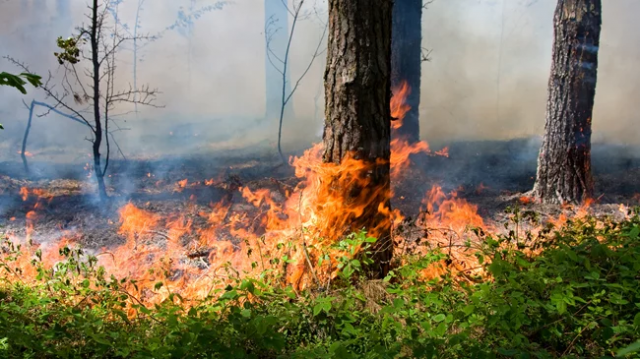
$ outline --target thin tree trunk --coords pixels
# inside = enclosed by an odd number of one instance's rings
[[[294,14],[292,26],[289,36],[284,54],[282,57],[283,62],[282,79],[282,84],[284,84],[281,89],[281,105],[279,115],[279,125],[278,134],[277,149],[283,163],[288,163],[282,151],[282,145],[281,147],[283,122],[288,102],[287,94],[291,93],[288,76],[289,66],[289,55],[293,38],[301,9],[305,0],[301,0]]]
[[[390,218],[381,208],[390,208],[389,198],[390,194],[390,124],[391,20],[392,0],[329,0],[329,39],[325,80],[325,121],[323,162],[340,164],[348,155],[367,164],[366,168],[358,174],[367,179],[366,187],[361,184],[350,184],[348,188],[335,188],[343,193],[345,207],[367,198],[368,205],[360,216],[353,219],[352,228],[356,229],[365,228],[378,239],[374,247],[374,266],[368,269],[368,274],[373,277],[384,277],[388,272],[393,249]],[[370,201],[373,195],[376,200]]]
[[[101,167],[101,158],[100,149],[103,135],[100,110],[100,73],[99,50],[99,33],[101,24],[98,23],[98,0],[93,0],[92,9],[92,20],[90,37],[92,58],[93,80],[93,109],[95,122],[93,147],[94,169],[98,186],[100,198],[104,201],[108,199],[104,178],[104,174]]]
[[[140,25],[140,15],[144,1],[145,0],[138,0],[137,8],[135,18],[133,34],[133,88],[137,90],[137,75],[138,53],[138,46],[137,39],[138,41],[138,36],[137,32]],[[134,109],[136,118],[137,120],[139,115],[138,108],[137,93],[133,93]]]
[[[290,36],[290,31],[288,23],[289,12],[285,4],[289,4],[287,0],[268,0],[264,0],[265,12],[265,36],[268,29],[270,35],[270,42],[265,41],[265,65],[266,87],[266,120],[277,120],[281,111],[282,101],[282,92],[290,93],[291,89],[289,69],[285,65],[285,53],[287,49]],[[285,108],[285,118],[292,115],[291,105]]]
[[[543,142],[538,161],[537,179],[532,194],[547,203],[576,203],[593,196],[593,181],[591,171],[591,126],[597,76],[599,41],[601,22],[601,0],[559,0],[555,11],[553,57],[549,84],[545,131]]]
[[[23,163],[24,168],[26,173],[29,174],[29,168],[27,159],[26,154],[26,147],[32,123],[33,114],[35,106],[35,101],[32,101],[32,102],[29,108],[29,116],[27,126],[25,130],[25,132],[22,143],[21,152],[21,156]]]
[[[422,53],[422,13],[423,5],[422,0],[396,0],[393,7],[392,48],[391,52],[392,76],[392,89],[398,89],[405,80],[411,91],[407,98],[406,104],[411,106],[411,110],[406,114],[401,127],[394,131],[394,136],[398,136],[412,143],[418,142],[420,129],[419,118]]]

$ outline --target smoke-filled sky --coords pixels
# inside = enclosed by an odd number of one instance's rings
[[[437,0],[428,6],[423,18],[423,46],[431,50],[431,61],[423,64],[421,116],[422,136],[429,141],[443,144],[458,139],[501,139],[538,135],[543,131],[547,81],[551,58],[552,20],[556,0]],[[149,154],[166,148],[166,136],[182,128],[191,145],[197,141],[190,137],[197,133],[204,148],[226,145],[244,146],[261,142],[270,146],[276,139],[276,119],[269,119],[266,126],[259,127],[257,120],[264,116],[265,99],[264,0],[236,0],[217,10],[204,13],[195,22],[191,36],[175,30],[163,31],[177,20],[180,7],[188,8],[192,0],[146,0],[140,16],[141,34],[163,34],[140,51],[142,60],[138,65],[138,82],[156,87],[162,92],[157,101],[163,109],[142,108],[137,117],[129,113],[125,127],[131,129],[118,134],[124,151]],[[640,34],[635,16],[640,10],[640,0],[611,0],[604,2],[599,74],[594,119],[594,141],[640,144],[637,116],[640,106],[637,100],[640,73],[634,65],[640,60]],[[0,0],[0,55],[10,55],[29,64],[32,70],[43,75],[58,68],[53,54],[56,36],[70,36],[74,27],[85,21],[86,0],[70,0],[69,14],[57,14],[56,0]],[[286,120],[285,142],[297,146],[317,141],[322,128],[323,102],[322,78],[325,60],[324,55],[317,59],[293,99],[295,118]],[[54,115],[37,119],[31,142],[45,146],[61,144],[88,148],[85,129]],[[307,66],[322,31],[324,18],[311,15],[297,26],[291,53],[291,77],[294,82]],[[3,147],[15,152],[27,119],[21,96],[3,87],[0,91],[0,121],[8,129],[0,134]],[[126,87],[132,80],[133,52],[125,50],[119,54],[118,83]],[[119,9],[119,17],[132,28],[138,0],[124,0]],[[326,0],[308,0],[305,9],[311,12],[315,5],[320,14],[326,14]],[[16,68],[2,59],[0,70],[18,72]],[[40,92],[32,90],[25,100],[44,99]],[[195,0],[196,8],[216,3],[209,0]]]

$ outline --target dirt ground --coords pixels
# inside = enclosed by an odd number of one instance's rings
[[[279,165],[278,157],[273,154],[255,153],[249,149],[241,152],[219,152],[186,157],[172,158],[113,160],[108,185],[112,201],[107,207],[98,202],[95,196],[96,187],[84,163],[52,163],[30,157],[30,175],[26,173],[21,162],[5,162],[0,164],[0,230],[24,238],[28,222],[34,224],[32,237],[40,242],[54,241],[70,234],[88,248],[107,247],[124,243],[124,237],[117,233],[119,226],[119,209],[129,201],[143,209],[169,216],[177,213],[186,214],[192,218],[194,227],[207,225],[198,213],[209,209],[210,204],[224,199],[233,203],[232,211],[249,212],[254,209],[244,201],[237,188],[243,185],[251,189],[268,188],[275,200],[284,200],[286,189],[299,183],[291,167]],[[519,194],[531,189],[535,176],[537,144],[529,139],[498,142],[461,142],[450,145],[448,158],[417,155],[412,157],[413,165],[393,183],[395,195],[393,205],[412,219],[420,214],[421,200],[429,189],[438,184],[447,192],[456,191],[457,196],[478,207],[478,213],[488,222],[505,221],[504,208],[518,202]],[[596,183],[597,199],[588,211],[597,215],[619,215],[620,204],[631,206],[640,204],[640,152],[633,148],[615,146],[593,145],[593,166]],[[576,209],[528,204],[529,208],[542,213],[543,217],[556,217],[563,211],[569,215]],[[32,189],[24,201],[22,187]],[[33,194],[33,189],[40,189],[39,196]]]

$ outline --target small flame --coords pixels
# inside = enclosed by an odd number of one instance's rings
[[[411,165],[410,156],[421,153],[438,156],[448,157],[448,148],[446,147],[434,153],[431,152],[429,145],[426,141],[421,141],[414,143],[409,143],[405,138],[395,135],[391,142],[391,157],[390,164],[392,177],[397,179],[400,175],[408,169]],[[393,91],[393,96],[391,100],[391,114],[394,119],[391,123],[392,134],[395,134],[403,126],[406,115],[411,109],[411,106],[406,103],[406,101],[411,92],[411,88],[405,80]]]
[[[487,189],[489,189],[489,187],[484,185],[482,182],[477,186],[476,191],[477,194],[481,194],[483,192]]]
[[[391,122],[391,129],[397,129],[402,127],[404,119],[407,113],[411,110],[411,106],[407,104],[407,99],[411,92],[411,89],[407,81],[402,81],[402,83],[393,91],[393,95],[390,102],[391,110],[391,115],[395,120]]]

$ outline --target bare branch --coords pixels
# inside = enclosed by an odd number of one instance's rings
[[[112,134],[118,131],[109,131],[107,137],[109,137],[109,135],[116,146],[116,147],[118,151],[125,161],[127,160],[127,159],[117,141],[116,140],[115,136]]]
[[[68,105],[64,100],[65,94],[61,96],[53,92],[53,87],[50,88],[48,84],[51,82],[52,76],[49,71],[49,75],[47,79],[44,84],[39,87],[46,93],[47,97],[51,97],[57,103],[48,109],[52,110],[57,109],[58,106],[61,106],[73,113],[76,117],[81,119],[87,125],[93,129],[90,123],[77,111]],[[24,63],[17,60],[8,56],[3,57],[25,71],[30,72],[28,66]],[[44,107],[49,107],[48,105],[44,105]]]
[[[150,89],[148,85],[142,87],[139,89],[134,89],[130,86],[129,90],[123,91],[109,95],[109,103],[111,104],[119,102],[135,103],[152,107],[161,108],[165,106],[155,105],[154,103],[156,95],[160,93],[157,89]]]
[[[430,56],[432,52],[432,50],[431,49],[427,49],[423,47],[421,50],[421,62],[429,62],[431,61],[431,57]]]
[[[281,0],[281,2],[284,7],[291,16],[295,16],[294,12],[290,10],[286,1],[287,0]]]
[[[30,73],[32,73],[31,72],[26,64],[15,59],[9,56],[4,56],[2,57],[15,65],[19,67],[24,71]]]
[[[291,91],[289,95],[284,102],[286,105],[296,91],[299,85],[308,72],[312,66],[316,58],[322,55],[325,50],[321,50],[322,45],[328,28],[328,24],[325,24],[324,30],[313,55],[306,69],[298,79],[294,87]]]

